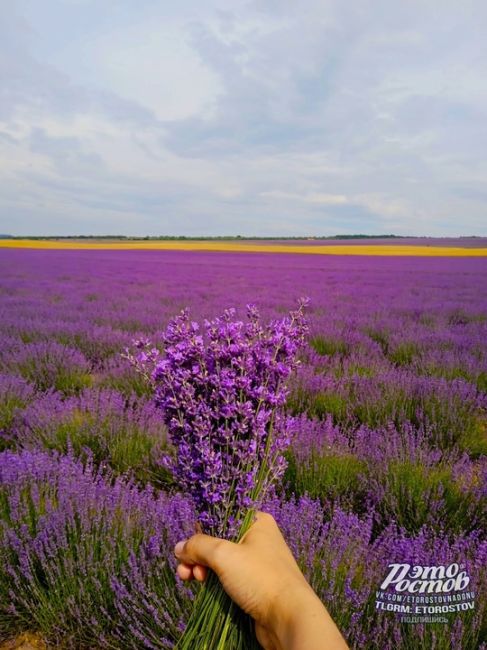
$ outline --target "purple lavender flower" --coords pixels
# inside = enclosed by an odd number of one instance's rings
[[[194,515],[189,500],[179,495],[170,496],[156,492],[150,487],[141,488],[124,477],[114,477],[72,457],[38,451],[0,452],[0,639],[10,638],[19,630],[36,629],[56,648],[71,640],[70,648],[149,648],[154,646],[135,641],[135,636],[160,640],[159,648],[172,648],[180,633],[179,623],[187,618],[189,588],[176,579],[172,550],[177,540],[191,533]]]
[[[16,414],[35,398],[35,390],[33,386],[24,379],[18,376],[0,373],[0,451],[14,443],[14,437],[12,429]]]
[[[221,317],[205,322],[203,335],[197,322],[190,321],[187,309],[170,322],[163,336],[163,354],[146,340],[134,342],[139,351],[132,361],[152,382],[156,404],[161,408],[176,453],[176,457],[167,457],[166,462],[181,488],[193,497],[202,525],[207,532],[222,536],[234,537],[247,510],[257,507],[274,482],[281,477],[285,468],[283,452],[291,440],[280,411],[288,397],[285,381],[297,364],[296,355],[307,330],[303,312],[306,301],[302,300],[298,309],[282,320],[262,325],[256,308],[250,304],[247,308],[247,322],[234,320],[235,310],[228,308]]]
[[[91,384],[90,367],[86,359],[78,350],[53,342],[28,343],[19,349],[14,349],[5,355],[3,364],[9,372],[18,373],[35,385],[38,390],[44,391],[54,388],[68,395],[77,393]]]
[[[109,466],[116,472],[133,471],[138,478],[145,480],[149,477],[156,482],[167,475],[167,470],[161,466],[160,458],[165,444],[165,429],[159,409],[151,401],[126,398],[116,391],[87,389],[78,395],[67,397],[55,392],[43,394],[14,419],[13,431],[16,444],[20,447],[32,449],[55,449],[65,453],[69,450],[78,457],[89,455],[97,466]]]

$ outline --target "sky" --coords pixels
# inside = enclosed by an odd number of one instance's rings
[[[442,236],[487,235],[487,4],[482,0],[393,0],[378,1],[348,0],[177,0],[0,0],[0,232],[16,235],[173,235],[312,236],[356,233]]]

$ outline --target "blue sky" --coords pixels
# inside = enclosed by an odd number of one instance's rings
[[[201,1],[103,0],[20,0],[0,3],[0,233],[36,234],[329,235],[340,233],[451,235],[487,235],[487,40],[485,36],[487,4],[481,1],[415,0],[378,1],[302,0]]]

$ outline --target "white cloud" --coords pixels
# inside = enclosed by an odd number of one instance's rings
[[[333,234],[337,232],[396,232],[400,234],[486,234],[487,87],[484,82],[487,47],[481,26],[487,15],[486,5],[477,0],[464,3],[380,2],[365,9],[355,3],[273,0],[181,1],[177,3],[77,0],[20,0],[0,7],[0,231],[22,234],[101,232],[192,234]]]
[[[316,204],[321,205],[343,205],[349,203],[349,201],[345,195],[337,194],[313,193],[305,197],[305,201]]]

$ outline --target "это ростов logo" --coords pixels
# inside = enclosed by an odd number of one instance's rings
[[[426,566],[394,563],[388,565],[389,572],[379,588],[383,590],[392,585],[396,592],[421,593],[448,593],[454,591],[462,591],[469,585],[470,578],[465,570],[460,570],[459,564],[453,563],[447,566],[442,565],[436,566]]]

